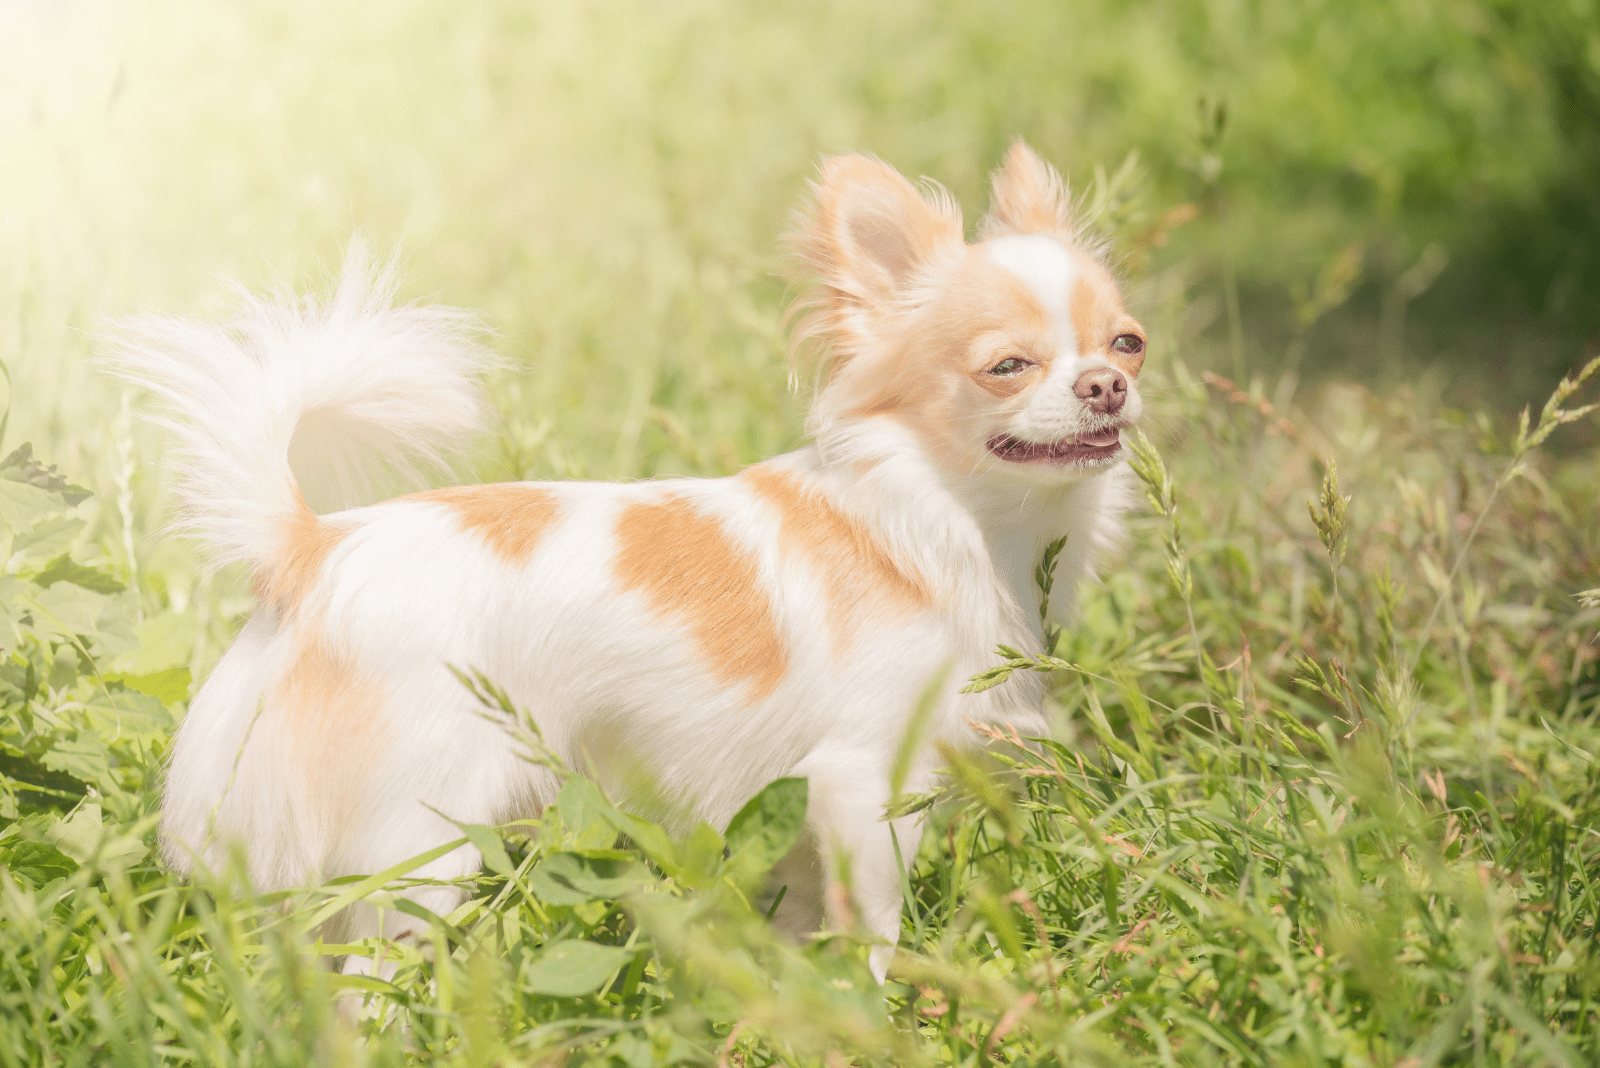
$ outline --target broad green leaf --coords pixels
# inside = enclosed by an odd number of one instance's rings
[[[0,862],[14,875],[24,876],[37,887],[71,874],[79,867],[78,863],[48,842],[33,840],[18,836],[0,843]]]
[[[113,670],[135,676],[149,675],[171,668],[188,666],[192,657],[198,632],[198,623],[194,613],[168,611],[148,618],[133,629],[137,646],[116,656],[112,664]]]
[[[550,996],[575,997],[590,994],[601,988],[634,954],[631,950],[579,940],[567,940],[550,944],[538,959],[524,969],[519,977],[519,985],[526,991]]]
[[[131,591],[125,591],[113,597],[114,608],[102,616],[96,630],[93,634],[94,646],[93,652],[98,662],[106,662],[137,646],[138,642],[134,622],[137,610],[138,594]]]
[[[576,838],[578,847],[608,848],[616,842],[617,830],[603,815],[611,807],[592,780],[575,775],[567,780],[557,798],[557,807],[564,825]]]
[[[595,812],[616,831],[628,835],[640,850],[670,876],[676,878],[682,875],[682,863],[678,848],[659,825],[621,811],[604,798],[595,784],[575,776],[565,786],[561,797],[581,799],[580,803]],[[580,781],[586,786],[574,786]]]
[[[476,824],[458,823],[451,821],[465,834],[469,842],[478,849],[487,868],[493,873],[506,876],[514,874],[515,868],[505,850],[503,841],[497,831],[491,827]]]
[[[67,582],[88,590],[108,594],[120,592],[125,588],[123,583],[110,573],[80,564],[64,553],[54,559],[34,577],[34,581],[43,588],[58,582]]]
[[[30,599],[36,611],[35,626],[45,632],[68,638],[78,635],[92,635],[99,629],[102,619],[116,613],[118,607],[109,596],[66,583],[60,583],[47,589],[38,590]]]
[[[129,693],[125,692],[109,693],[97,686],[95,697],[85,706],[90,726],[102,737],[112,743],[134,740],[150,740],[166,736],[174,726],[173,718],[159,698],[142,692]]]
[[[70,508],[65,499],[58,494],[24,483],[0,479],[0,521],[15,530],[26,530],[45,517],[62,513]]]
[[[12,545],[14,565],[25,571],[33,567],[46,566],[44,561],[52,561],[68,553],[86,525],[84,520],[67,516],[60,516],[38,521],[26,532],[18,534]],[[36,579],[39,585],[48,586],[52,580]]]
[[[164,705],[169,706],[187,698],[192,676],[190,668],[179,666],[143,675],[135,675],[124,673],[108,673],[103,676],[107,681],[117,681],[144,694],[155,697]]]
[[[637,817],[613,809],[606,813],[606,817],[616,829],[629,836],[638,848],[667,874],[675,878],[682,876],[682,864],[677,847],[660,826]]]
[[[116,834],[114,829],[104,825],[100,804],[84,804],[67,818],[54,824],[46,830],[45,837],[51,844],[80,864],[95,861],[100,868],[123,868],[142,859],[148,852],[147,847],[136,837]]]
[[[20,639],[24,628],[21,621],[29,613],[23,598],[34,591],[32,584],[14,576],[0,574],[0,620],[9,625],[0,628],[0,645],[8,645]]]
[[[569,852],[559,852],[544,858],[528,875],[528,887],[541,900],[554,905],[575,905],[594,900],[614,900],[645,883],[645,877],[626,861],[591,857]]]
[[[105,788],[114,785],[110,768],[110,756],[105,743],[97,733],[85,731],[72,738],[60,740],[40,758],[40,763],[50,770],[61,772],[81,781]]]
[[[24,484],[47,491],[60,497],[70,507],[75,506],[92,495],[89,490],[71,483],[59,474],[55,466],[43,464],[33,456],[31,443],[25,442],[0,462],[0,481]]]
[[[706,885],[718,872],[723,864],[725,847],[723,837],[708,823],[700,822],[692,830],[689,836],[681,843],[682,874],[685,882],[692,886],[699,887]]]
[[[34,757],[8,746],[0,746],[0,775],[11,784],[14,789],[35,791],[62,802],[73,802],[84,796],[84,786],[80,781],[66,775],[47,769]]]
[[[770,869],[790,851],[804,829],[808,795],[808,780],[800,777],[779,778],[767,785],[734,816],[728,827],[725,837],[731,858],[749,870],[765,872]]]

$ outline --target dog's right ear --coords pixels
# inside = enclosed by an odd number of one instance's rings
[[[964,245],[960,209],[949,196],[936,188],[928,199],[889,165],[873,158],[856,155],[827,158],[814,188],[812,210],[801,218],[790,238],[809,274],[830,290],[830,300],[868,309],[892,299],[915,280],[919,270],[942,251]]]
[[[980,224],[980,236],[985,239],[1006,235],[1021,235],[1056,232],[1069,235],[1072,227],[1069,197],[1065,183],[1058,172],[1033,151],[1022,139],[1018,138],[1009,150],[1005,163],[993,173],[991,181],[992,207]]]

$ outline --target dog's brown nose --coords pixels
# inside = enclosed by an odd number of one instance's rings
[[[1123,374],[1111,368],[1096,368],[1085,372],[1078,378],[1074,386],[1074,392],[1090,410],[1107,414],[1114,414],[1122,408],[1127,398],[1127,379]]]

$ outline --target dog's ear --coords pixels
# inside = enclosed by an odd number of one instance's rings
[[[994,172],[991,179],[992,200],[990,211],[981,224],[980,232],[983,239],[1012,233],[1017,235],[1054,232],[1069,233],[1071,229],[1070,206],[1067,189],[1059,173],[1019,138],[1013,144],[1003,165]]]
[[[801,217],[790,239],[809,273],[829,289],[832,301],[864,309],[884,304],[912,283],[919,271],[943,251],[964,246],[960,211],[951,198],[935,187],[926,198],[891,166],[866,156],[842,156],[825,159],[814,187],[812,209]]]

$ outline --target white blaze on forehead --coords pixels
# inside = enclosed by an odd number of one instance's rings
[[[1004,236],[990,240],[985,247],[989,259],[1023,281],[1055,322],[1058,337],[1064,347],[1073,347],[1076,340],[1067,303],[1079,276],[1078,266],[1059,242],[1044,234]]]

